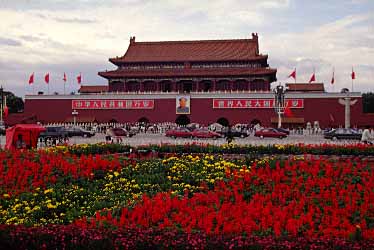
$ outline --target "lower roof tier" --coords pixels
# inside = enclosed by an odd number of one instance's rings
[[[203,69],[199,68],[185,68],[181,69],[165,69],[143,70],[134,70],[116,69],[118,70],[99,72],[98,74],[103,77],[108,79],[119,78],[140,78],[145,77],[149,78],[170,77],[234,77],[239,77],[262,76],[266,75],[270,77],[274,82],[276,79],[276,74],[277,70],[270,68],[219,68],[221,69],[213,68],[208,69],[206,68]]]

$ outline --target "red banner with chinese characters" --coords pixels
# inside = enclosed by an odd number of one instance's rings
[[[154,100],[72,100],[72,109],[153,109],[154,107]]]
[[[227,109],[233,108],[231,109],[250,108],[274,108],[274,99],[213,99],[213,108],[222,109],[229,108]],[[304,100],[302,99],[287,99],[285,100],[286,106],[287,106],[291,108],[304,108]]]

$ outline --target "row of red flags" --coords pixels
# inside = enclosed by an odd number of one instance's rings
[[[44,77],[45,83],[49,85],[50,75],[48,72]],[[34,75],[36,74],[32,73],[29,78],[29,81],[28,82],[30,85],[34,83]],[[82,80],[82,76],[81,73],[75,78],[77,79],[77,83],[80,84],[81,84]],[[66,84],[67,78],[66,73],[65,72],[62,79]]]
[[[314,71],[309,81],[309,83],[315,82],[316,80],[315,72]],[[288,77],[289,78],[291,77],[295,79],[296,82],[296,67],[294,70]],[[352,67],[351,78],[352,80],[356,79],[356,74],[354,70],[353,69]],[[333,71],[331,81],[330,83],[333,84],[335,83],[335,71]]]

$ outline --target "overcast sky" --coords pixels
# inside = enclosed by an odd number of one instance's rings
[[[335,91],[351,86],[350,74],[353,65],[357,77],[354,88],[363,92],[374,91],[374,0],[222,0],[56,0],[0,0],[0,84],[21,96],[32,91],[32,87],[28,85],[29,74],[35,72],[34,90],[48,91],[43,79],[46,72],[50,73],[50,92],[63,92],[63,73],[67,72],[68,80],[66,91],[77,90],[76,76],[82,71],[83,84],[106,84],[105,80],[97,75],[98,71],[115,68],[107,58],[123,55],[128,47],[130,36],[136,36],[136,41],[153,41],[176,40],[250,38],[252,32],[258,32],[260,41],[260,53],[269,55],[269,66],[278,69],[277,77],[280,82],[287,82],[287,77],[296,67],[298,82],[307,82],[315,67],[317,82],[325,82],[326,90],[333,90],[330,83],[333,67],[335,67]]]

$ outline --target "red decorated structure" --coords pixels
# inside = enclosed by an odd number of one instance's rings
[[[108,80],[108,86],[81,86],[79,95],[26,95],[25,100],[25,110],[24,117],[34,117],[43,123],[73,121],[73,112],[78,122],[127,122],[148,121],[152,123],[163,122],[195,122],[207,125],[218,121],[231,124],[260,122],[265,126],[277,125],[277,117],[273,105],[274,95],[270,88],[270,84],[276,81],[276,69],[270,68],[267,62],[268,56],[260,54],[257,34],[252,34],[252,39],[149,42],[138,42],[131,36],[129,46],[124,56],[108,59],[117,66],[116,70],[99,72],[98,74]],[[347,97],[347,93],[326,93],[322,83],[293,83],[287,85],[286,99],[292,112],[293,117],[284,117],[282,123],[287,127],[303,126],[308,122],[318,121],[322,127],[333,126],[344,126],[344,107],[339,103],[339,99]],[[363,113],[361,93],[349,93],[350,97],[359,100],[351,108],[351,125],[361,127],[372,123],[374,116]],[[16,122],[10,115],[8,123]]]
[[[109,83],[109,91],[132,92],[136,91],[145,92],[155,91],[168,92],[192,92],[225,91],[269,91],[271,82],[276,81],[276,70],[270,68],[267,62],[268,56],[260,54],[257,34],[252,34],[252,39],[222,40],[188,41],[144,42],[136,42],[135,37],[131,37],[129,47],[124,56],[108,59],[119,68],[113,71],[98,72],[100,76],[107,78]]]

